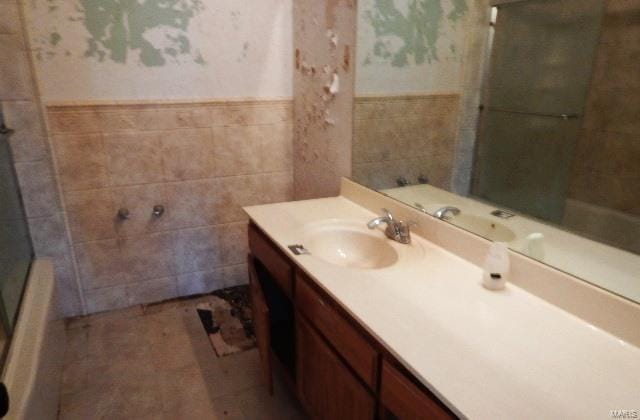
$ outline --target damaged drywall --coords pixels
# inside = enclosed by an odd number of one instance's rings
[[[466,0],[401,0],[397,1],[389,0],[366,0],[362,6],[364,18],[361,22],[371,26],[375,35],[375,39],[371,51],[367,51],[367,55],[363,64],[370,64],[374,58],[380,61],[385,61],[396,67],[404,67],[412,64],[417,65],[441,60],[439,51],[442,47],[439,43],[442,35],[446,35],[459,20],[464,17],[468,10]],[[450,53],[455,53],[456,48],[455,44],[448,44]]]
[[[331,196],[339,193],[340,178],[351,174],[351,140],[354,87],[354,73],[351,65],[355,39],[356,6],[353,0],[302,0],[294,2],[294,38],[295,60],[294,83],[294,113],[295,117],[294,134],[294,189],[296,198]]]
[[[49,30],[49,36],[42,36],[37,39],[35,57],[39,60],[51,59],[61,53],[71,55],[75,52],[86,58],[102,61],[108,60],[118,63],[125,63],[134,56],[141,65],[149,67],[163,66],[170,60],[175,61],[179,58],[187,58],[196,63],[205,64],[204,58],[200,52],[192,48],[189,29],[192,18],[203,10],[204,6],[202,0],[157,0],[135,1],[118,0],[100,1],[80,0],[74,5],[58,3],[62,0],[46,0],[46,2],[34,2],[32,7],[46,9],[52,26]],[[82,51],[75,51],[75,45],[60,43],[63,39],[59,29],[69,25],[82,25],[88,35]],[[61,26],[60,21],[67,21]]]
[[[292,93],[292,0],[263,0],[248,2],[227,1],[211,2],[200,0],[21,0],[24,4],[30,44],[36,70],[41,77],[40,86],[43,97],[48,101],[119,100],[154,100],[158,98],[187,99],[195,98],[266,97],[273,98],[290,97]]]

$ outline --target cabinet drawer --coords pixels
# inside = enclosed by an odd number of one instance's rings
[[[249,247],[253,255],[267,270],[281,289],[283,290],[288,297],[292,298],[292,292],[293,270],[291,265],[287,259],[266,236],[253,225],[250,225],[248,230],[249,238]]]
[[[298,272],[296,282],[295,304],[299,311],[306,316],[313,325],[319,330],[335,349],[347,362],[355,372],[371,389],[375,389],[377,380],[377,352],[359,332],[340,314],[314,290],[310,287],[307,280]]]
[[[425,419],[454,419],[455,417],[437,400],[432,396],[423,391],[401,372],[395,368],[386,361],[383,361],[382,368],[380,398],[383,409],[393,414],[394,417],[402,420]]]

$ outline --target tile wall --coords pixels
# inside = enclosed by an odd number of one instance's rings
[[[606,5],[590,88],[588,92],[582,129],[578,138],[570,174],[568,197],[566,203],[563,224],[590,237],[636,253],[640,252],[640,170],[638,164],[640,160],[640,39],[640,0],[608,0]]]
[[[355,100],[353,159],[353,180],[375,189],[393,188],[397,186],[396,181],[398,177],[403,177],[412,184],[418,183],[419,176],[426,176],[430,184],[450,191],[451,185],[458,121],[459,94],[445,95],[401,96],[361,97]]]
[[[586,106],[582,132],[578,140],[570,180],[569,197],[595,205],[610,208],[640,218],[640,171],[638,167],[640,154],[640,0],[609,0],[606,4],[599,44]]]
[[[82,313],[82,304],[75,272],[75,268],[64,214],[60,199],[59,190],[42,116],[37,85],[29,58],[29,46],[24,34],[22,11],[18,2],[14,0],[0,0],[0,97],[7,126],[16,131],[9,139],[36,257],[52,257],[54,264],[57,296],[60,303],[63,315],[76,315]]]
[[[263,100],[183,103],[93,104],[52,104],[47,107],[47,114],[63,197],[82,290],[89,313],[209,291],[246,282],[247,220],[241,206],[291,200],[293,195],[292,176],[292,101]],[[160,218],[151,214],[155,205],[163,205],[166,211]],[[120,208],[129,209],[129,219],[121,220],[116,216]]]

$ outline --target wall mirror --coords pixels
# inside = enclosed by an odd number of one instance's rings
[[[507,242],[512,249],[632,300],[640,303],[640,0],[362,0],[358,2],[357,64],[352,168],[354,180],[490,240]]]

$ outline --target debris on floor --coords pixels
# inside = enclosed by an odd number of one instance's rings
[[[238,286],[217,291],[211,294],[206,301],[201,302],[196,305],[196,309],[205,331],[217,356],[222,357],[251,349],[256,346],[251,317],[249,290],[248,286]]]

